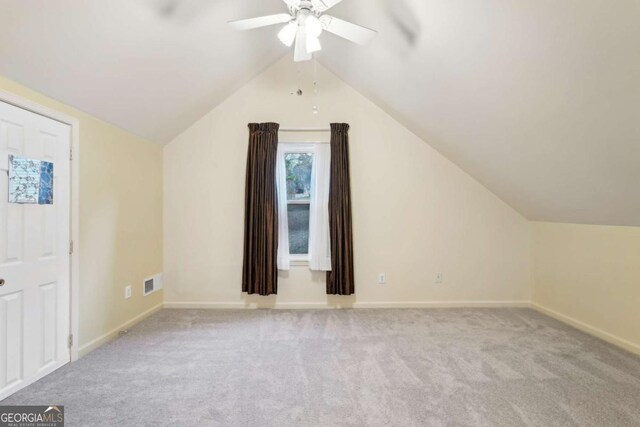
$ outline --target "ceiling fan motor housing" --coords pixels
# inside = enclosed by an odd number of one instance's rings
[[[290,11],[294,18],[296,18],[300,15],[313,15],[319,17],[322,12],[315,7],[311,1],[301,1],[298,6],[292,6]]]

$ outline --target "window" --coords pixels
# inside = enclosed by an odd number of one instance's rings
[[[290,265],[308,265],[310,269],[317,271],[329,271],[331,266],[329,231],[328,202],[330,171],[330,145],[326,143],[305,143],[281,142],[278,146],[276,173],[278,208],[278,270],[289,270]]]
[[[312,177],[314,156],[312,152],[306,152],[287,150],[285,155],[286,182],[289,241],[289,253],[292,255],[309,255],[310,207],[312,192]]]

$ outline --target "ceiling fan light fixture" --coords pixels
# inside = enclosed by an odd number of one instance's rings
[[[282,28],[278,34],[279,40],[286,46],[290,48],[295,40],[298,29],[298,25],[296,21],[292,21]]]
[[[311,36],[316,38],[320,36],[322,32],[322,25],[320,21],[316,16],[312,15],[307,15],[305,21],[305,25],[307,34]]]
[[[307,39],[306,44],[307,52],[311,53],[319,51],[322,49],[319,39],[317,36],[307,35]]]

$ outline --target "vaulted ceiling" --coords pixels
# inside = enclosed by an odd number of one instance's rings
[[[361,48],[325,33],[319,61],[489,188],[529,219],[568,222],[640,226],[640,2],[634,0],[391,0],[345,0],[330,13],[378,30],[380,34],[370,47]],[[281,0],[0,0],[0,74],[151,140],[164,144],[288,51],[276,39],[277,27],[238,34],[225,25],[227,20],[285,11]]]

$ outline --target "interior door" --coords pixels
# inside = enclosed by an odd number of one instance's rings
[[[70,323],[70,126],[0,101],[0,285],[0,381],[0,400],[51,372],[70,361],[69,337]],[[53,204],[23,204],[9,203],[8,159],[9,155],[53,162]]]

